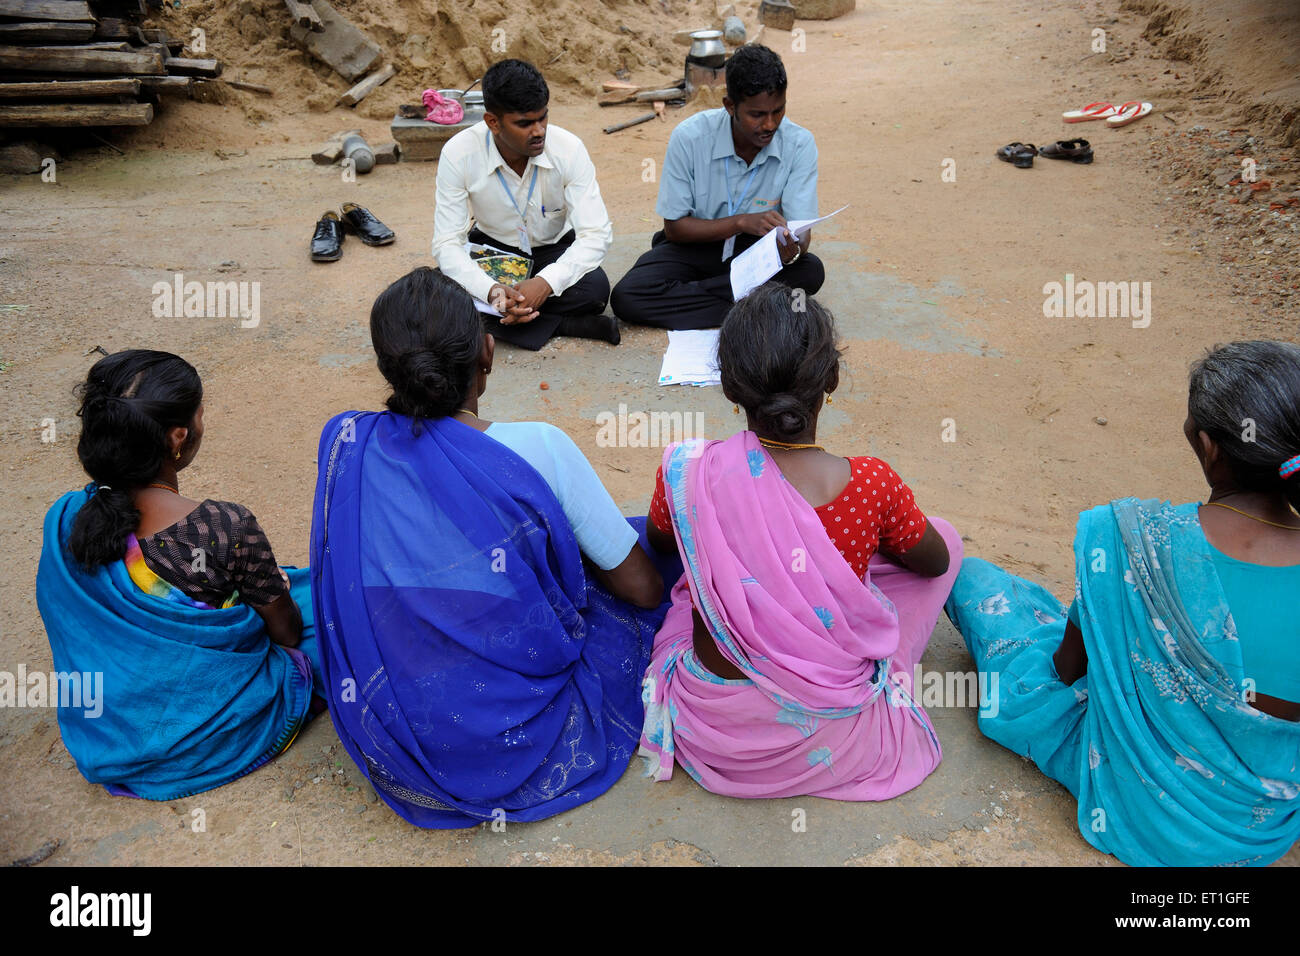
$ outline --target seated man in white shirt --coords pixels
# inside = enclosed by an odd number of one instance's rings
[[[445,144],[438,163],[433,251],[442,272],[477,298],[496,306],[502,318],[484,313],[485,327],[496,339],[537,351],[555,334],[619,342],[618,319],[604,315],[611,287],[601,266],[614,233],[596,181],[594,167],[580,138],[557,126],[548,126],[549,90],[540,72],[529,63],[511,59],[492,64],[482,80],[486,120],[456,134]],[[534,260],[529,278],[512,284],[496,283],[468,256],[466,242],[487,244]]]

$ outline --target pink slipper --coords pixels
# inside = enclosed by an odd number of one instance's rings
[[[1080,110],[1071,110],[1062,114],[1063,122],[1072,123],[1108,119],[1116,115],[1117,111],[1112,104],[1105,102],[1098,102],[1087,105]]]
[[[455,100],[443,97],[437,90],[428,89],[423,92],[422,100],[428,111],[425,121],[446,125],[454,125],[461,122],[464,116],[463,104]]]
[[[1154,106],[1148,102],[1131,101],[1122,105],[1115,115],[1106,119],[1107,126],[1115,128],[1127,125],[1151,113]]]

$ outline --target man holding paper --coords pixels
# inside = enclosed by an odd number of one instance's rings
[[[491,66],[483,77],[485,120],[456,134],[445,144],[438,163],[432,251],[442,272],[497,312],[484,314],[485,327],[496,339],[537,351],[555,334],[619,342],[618,319],[603,314],[609,297],[609,281],[601,266],[614,233],[596,181],[594,166],[580,138],[566,130],[548,126],[549,90],[539,70],[520,60],[503,60]],[[532,261],[528,279],[497,283],[471,259],[466,242],[489,246]]]
[[[656,210],[664,219],[664,228],[653,237],[652,246],[613,289],[612,310],[625,321],[678,330],[718,327],[734,301],[729,272],[733,258],[775,229],[781,267],[773,280],[814,295],[826,277],[821,261],[807,252],[811,237],[809,231],[796,241],[785,228],[787,221],[817,218],[817,150],[811,132],[784,119],[787,79],[780,56],[763,46],[746,44],[726,64],[726,92],[722,108],[701,112],[681,122],[672,132],[664,161]]]

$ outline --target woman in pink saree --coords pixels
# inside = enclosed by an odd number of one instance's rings
[[[668,780],[676,763],[712,793],[764,799],[805,794],[844,800],[884,800],[916,787],[939,765],[942,752],[929,718],[912,696],[913,674],[961,565],[961,538],[945,520],[927,519],[895,472],[879,458],[836,458],[815,444],[817,413],[838,384],[839,353],[831,314],[809,298],[797,309],[784,286],[763,286],[736,304],[721,327],[719,361],[725,395],[745,409],[749,429],[723,441],[691,441],[666,448],[647,528],[652,545],[680,552],[686,571],[673,589],[671,609],[658,633],[642,689],[646,715],[640,747],[651,777]]]

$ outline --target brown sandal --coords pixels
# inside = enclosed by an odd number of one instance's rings
[[[1079,138],[1067,141],[1059,141],[1043,148],[1039,151],[1039,155],[1045,158],[1069,160],[1080,164],[1090,164],[1093,160],[1093,152],[1088,140]]]
[[[1001,160],[1012,163],[1019,168],[1032,168],[1034,156],[1039,152],[1033,144],[1025,144],[1018,142],[1014,142],[997,150],[995,155]]]

